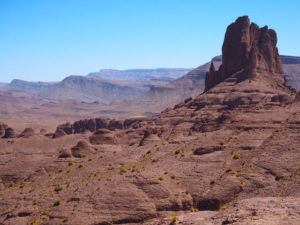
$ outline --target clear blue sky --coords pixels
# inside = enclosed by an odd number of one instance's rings
[[[214,56],[220,54],[225,31],[227,26],[239,16],[244,15],[249,15],[251,21],[256,22],[259,26],[268,25],[277,31],[279,41],[278,45],[280,54],[300,56],[300,0],[253,0],[249,1],[241,0],[212,0],[208,1],[194,0],[0,0],[0,82],[8,82],[15,78],[36,81],[53,81],[60,80],[71,74],[85,75],[89,72],[107,68],[116,69],[174,67],[195,67],[208,61]]]

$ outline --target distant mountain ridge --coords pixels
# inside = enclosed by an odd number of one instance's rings
[[[88,74],[87,76],[92,77],[100,77],[112,80],[116,80],[135,81],[143,81],[153,79],[163,78],[167,78],[176,79],[182,76],[188,72],[192,70],[192,68],[158,68],[156,69],[139,69],[119,70],[105,69],[101,70],[98,72],[93,72]]]
[[[147,115],[156,113],[189,97],[195,97],[204,91],[204,82],[207,71],[209,71],[210,61],[192,70],[184,68],[135,69],[129,70],[103,70],[83,76],[74,75],[66,77],[62,82],[31,82],[14,79],[11,83],[0,85],[1,90],[18,91],[33,94],[37,97],[60,101],[71,99],[75,99],[85,102],[93,102],[95,101],[107,104],[114,102],[125,102],[112,107],[114,108],[103,112],[123,111],[124,107],[130,111],[134,111],[138,115],[144,114]],[[300,89],[300,57],[281,55],[284,73],[287,81],[289,85],[299,91]],[[212,59],[217,70],[222,62],[222,56],[217,56]]]
[[[50,88],[54,86],[57,82],[33,82],[16,79],[14,79],[8,84],[4,86],[4,90],[18,91],[30,93],[34,93]]]
[[[86,102],[91,102],[98,101],[102,103],[108,104],[114,101],[122,101],[128,99],[132,99],[142,94],[145,90],[137,86],[131,86],[125,83],[118,82],[114,82],[97,77],[93,77],[79,76],[73,75],[66,78],[62,81],[58,83],[54,86],[48,89],[46,89],[38,93],[38,96],[44,98],[58,100],[75,99]]]

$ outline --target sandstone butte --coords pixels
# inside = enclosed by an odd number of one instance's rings
[[[298,94],[287,86],[283,77],[282,66],[278,53],[276,32],[268,27],[259,28],[256,24],[250,23],[247,15],[239,18],[227,28],[222,49],[223,63],[216,72],[212,63],[205,82],[205,92],[193,99],[189,98],[156,116],[121,120],[113,120],[105,118],[88,119],[59,125],[54,133],[40,133],[27,129],[19,136],[7,125],[0,123],[0,165],[0,224],[70,224],[74,225],[85,224],[97,225],[114,224],[185,224],[300,224],[300,99]]]

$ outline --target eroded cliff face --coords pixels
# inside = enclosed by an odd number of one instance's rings
[[[206,76],[205,87],[205,92],[207,90],[231,76],[235,76],[239,82],[248,78],[253,79],[259,74],[275,76],[280,79],[283,79],[283,74],[282,63],[278,53],[277,44],[277,36],[275,31],[267,28],[267,26],[260,28],[254,23],[250,23],[248,16],[244,16],[238,18],[235,22],[228,26],[226,32],[222,49],[223,62],[218,71],[214,70],[213,64]]]

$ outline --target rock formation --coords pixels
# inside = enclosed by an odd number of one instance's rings
[[[68,158],[72,156],[71,150],[69,149],[67,149],[63,148],[65,149],[60,149],[59,152],[58,158]]]
[[[155,142],[160,141],[160,139],[158,135],[158,130],[155,128],[151,128],[151,127],[146,129],[143,137],[139,144],[141,146],[151,143]]]
[[[7,125],[0,122],[0,137],[1,137],[5,134],[5,130],[6,130],[8,126]]]
[[[97,130],[89,139],[91,144],[95,145],[106,144],[115,145],[119,144],[118,140],[117,139],[111,131],[107,129],[102,128],[102,129]]]
[[[227,28],[222,49],[222,54],[223,62],[218,71],[215,71],[213,65],[211,65],[210,69],[206,76],[205,85],[205,91],[209,90],[209,89],[233,75],[237,78],[238,81],[244,80],[248,78],[253,79],[259,74],[277,76],[283,80],[283,72],[281,60],[279,56],[277,46],[276,48],[277,40],[276,32],[266,26],[260,29],[255,23],[250,23],[248,16],[239,17],[239,18]]]
[[[35,134],[33,129],[31,128],[25,128],[23,132],[19,135],[19,137],[26,138],[28,138],[34,136],[34,134]]]
[[[90,144],[86,143],[88,142],[83,141],[79,141],[76,145],[77,146],[72,147],[71,150],[72,156],[79,158],[86,157],[88,154],[93,152],[93,150],[90,145]]]
[[[14,130],[12,130],[14,129],[9,127],[5,129],[5,133],[3,137],[1,138],[14,138],[16,135]]]

